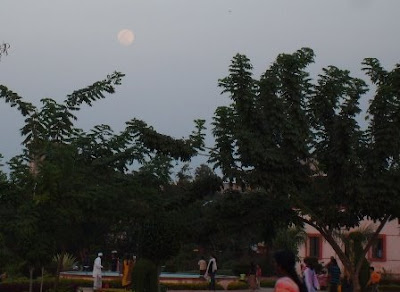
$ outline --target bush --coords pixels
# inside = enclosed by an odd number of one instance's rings
[[[160,284],[159,287],[159,292],[167,292],[168,291],[168,287],[163,284]]]
[[[75,292],[78,287],[93,287],[93,280],[77,279],[60,279],[59,286],[59,291],[66,292]],[[29,291],[29,279],[23,278],[25,279],[11,280],[13,281],[7,280],[0,283],[0,292],[14,292]],[[43,282],[43,291],[52,291],[54,286],[55,278],[46,278]],[[121,282],[118,280],[114,280],[110,281],[103,281],[103,286],[107,285],[111,288],[121,288]],[[33,292],[40,292],[40,279],[33,280]]]
[[[209,284],[207,281],[200,283],[163,283],[162,286],[164,286],[171,290],[208,290]],[[220,284],[216,283],[216,290],[224,290],[224,289]]]
[[[0,283],[0,291],[5,292],[14,292],[29,291],[29,280],[18,280],[20,281],[4,282]],[[72,282],[66,282],[60,281],[59,286],[59,291],[68,292],[75,292],[77,287],[80,285]],[[51,291],[54,286],[54,280],[47,280],[43,282],[43,291]],[[40,292],[40,280],[34,280],[32,283],[32,292]]]
[[[249,288],[249,286],[247,282],[239,281],[234,281],[236,282],[232,282],[228,284],[227,289],[228,290],[244,290]]]
[[[232,267],[232,271],[234,275],[239,276],[241,274],[247,274],[249,270],[250,266],[250,264],[248,263],[239,263],[241,262],[234,264]]]
[[[261,280],[260,282],[260,286],[262,287],[269,288],[273,288],[275,286],[276,280]]]
[[[140,259],[142,260],[138,260],[133,270],[132,276],[133,290],[137,292],[158,292],[158,277],[157,268],[155,264],[149,260],[145,259]]]
[[[380,285],[379,288],[379,290],[383,292],[384,291],[396,291],[396,292],[400,291],[400,285]]]
[[[178,269],[176,263],[174,261],[170,260],[171,261],[167,261],[165,265],[164,270],[165,272],[169,272],[174,273],[178,271]]]

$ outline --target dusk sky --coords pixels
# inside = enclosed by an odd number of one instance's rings
[[[318,74],[323,67],[331,64],[351,71],[353,75],[369,80],[361,71],[361,63],[364,57],[377,57],[389,71],[400,59],[400,0],[185,0],[82,0],[54,1],[2,0],[0,11],[0,42],[10,43],[9,56],[3,56],[0,62],[0,84],[4,85],[39,107],[41,98],[52,98],[60,102],[70,93],[102,79],[114,71],[120,71],[126,74],[115,94],[94,103],[92,107],[84,106],[78,114],[77,126],[87,130],[98,124],[109,124],[116,133],[125,128],[125,122],[135,117],[143,120],[160,132],[178,138],[189,135],[194,127],[193,120],[199,118],[205,119],[210,123],[216,107],[227,103],[229,98],[220,95],[221,89],[217,87],[218,79],[226,76],[231,59],[237,53],[246,54],[253,64],[256,79],[271,64],[279,53],[291,53],[303,47],[311,47],[316,53],[316,63],[309,68],[313,75]],[[5,157],[4,162],[20,152],[22,139],[18,130],[23,126],[23,119],[17,110],[0,100],[0,151]],[[124,29],[132,30],[135,38],[131,44],[121,44],[117,37],[119,32]],[[212,144],[211,134],[208,130],[207,144]],[[365,109],[368,99],[367,94],[361,104]]]

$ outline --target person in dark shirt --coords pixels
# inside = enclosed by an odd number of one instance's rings
[[[331,258],[331,261],[328,266],[328,272],[330,280],[330,285],[329,292],[337,292],[338,290],[338,286],[340,283],[340,279],[341,271],[339,267],[335,258]]]

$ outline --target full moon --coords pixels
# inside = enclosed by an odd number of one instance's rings
[[[133,43],[135,37],[132,31],[128,29],[124,29],[120,31],[119,32],[117,36],[119,43],[123,45],[127,46]]]

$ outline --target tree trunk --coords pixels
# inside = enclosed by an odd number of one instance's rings
[[[55,280],[54,287],[54,291],[57,292],[58,290],[59,281],[60,273],[62,269],[63,261],[65,253],[66,252],[62,251],[61,252],[58,264],[57,263],[57,268]]]
[[[360,292],[362,291],[359,280],[359,271],[356,271],[353,264],[351,262],[350,266],[347,262],[347,266],[346,264],[343,264],[345,270],[348,274],[349,278],[349,280],[352,284],[353,288],[352,292]]]
[[[317,229],[320,233],[331,246],[334,250],[338,256],[342,263],[344,267],[349,273],[351,281],[353,285],[353,292],[361,292],[362,290],[359,279],[360,272],[363,260],[364,260],[365,256],[372,245],[374,240],[376,239],[390,217],[388,214],[382,220],[370,239],[369,239],[362,252],[358,259],[355,259],[355,262],[352,262],[348,255],[343,251],[339,244],[332,235],[332,230],[328,228],[323,227],[309,220],[302,217],[299,217],[302,221]]]
[[[32,266],[30,266],[29,271],[29,292],[32,292],[33,290],[33,275],[34,267]]]
[[[40,288],[40,292],[44,291],[43,290],[43,284],[44,272],[44,268],[42,265],[41,272],[41,277]]]
[[[353,292],[360,292],[362,291],[359,280],[359,273],[357,273],[353,275],[351,281],[352,279],[353,287]]]

